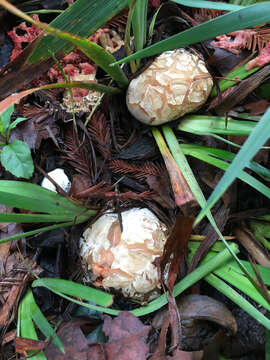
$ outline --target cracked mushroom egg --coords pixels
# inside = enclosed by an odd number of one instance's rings
[[[175,50],[165,52],[158,56],[150,66],[136,78],[131,81],[128,88],[126,98],[127,107],[132,115],[138,120],[149,125],[159,125],[176,119],[187,113],[195,111],[205,103],[211,91],[213,84],[213,80],[207,69],[204,61],[195,53],[182,48]]]
[[[168,236],[168,229],[151,211],[145,208],[135,208],[122,212],[122,219],[123,231],[121,231],[117,213],[106,213],[85,230],[80,241],[80,253],[84,267],[91,271],[93,279],[97,279],[94,284],[108,288],[114,288],[122,291],[123,295],[129,297],[139,297],[149,293],[159,286],[159,280],[157,267],[152,263],[155,259],[163,254],[163,250]]]

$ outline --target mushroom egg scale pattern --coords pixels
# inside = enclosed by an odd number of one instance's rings
[[[133,116],[138,120],[149,125],[159,125],[177,119],[185,114],[196,110],[205,103],[211,91],[213,84],[212,78],[205,65],[205,63],[198,55],[183,48],[171,51],[167,51],[158,56],[151,65],[136,78],[131,81],[127,90],[126,101],[128,109]]]
[[[117,213],[105,213],[89,227],[84,232],[80,241],[80,252],[84,266],[92,273],[97,280],[94,284],[109,288],[114,288],[122,291],[124,296],[131,297],[148,293],[155,289],[159,284],[158,269],[153,263],[155,259],[163,254],[163,250],[168,236],[168,229],[151,211],[145,208],[134,208],[121,213],[123,229],[122,233],[121,231]],[[102,279],[100,283],[98,279]]]

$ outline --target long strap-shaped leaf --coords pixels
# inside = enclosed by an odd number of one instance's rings
[[[63,222],[67,222],[74,221],[74,224],[79,224],[77,223],[83,222],[89,219],[90,215],[69,214],[71,213],[63,215],[59,214],[26,214],[4,213],[0,213],[0,222],[4,222],[25,223],[44,223]],[[76,219],[79,218],[78,220]]]
[[[223,170],[226,170],[230,167],[227,161],[231,161],[234,159],[235,155],[227,151],[219,149],[209,148],[206,147],[186,144],[180,146],[182,150],[184,154],[192,156],[212,165],[217,167]],[[248,184],[267,197],[270,198],[270,188],[265,185],[257,179],[251,175],[244,171],[240,171],[237,177]],[[261,176],[269,179],[269,170],[261,165],[251,161],[247,166]],[[219,156],[222,159],[218,159]]]
[[[270,2],[266,2],[245,7],[245,8],[229,13],[211,20],[172,36],[151,46],[137,52],[114,63],[117,64],[161,53],[168,50],[172,50],[177,48],[186,46],[212,38],[220,35],[238,30],[247,28],[270,21]]]
[[[27,15],[5,0],[0,0],[0,4],[12,13],[33,24],[37,26],[56,37],[66,41],[77,47],[86,55],[107,73],[117,82],[119,86],[123,88],[128,85],[128,80],[122,69],[118,66],[111,67],[110,65],[116,60],[110,53],[106,51],[100,46],[88,40],[71,34],[66,32],[61,31],[52,27],[36,21]]]
[[[79,297],[84,300],[90,301],[98,305],[105,307],[111,306],[113,302],[113,296],[110,294],[98,289],[87,286],[71,281],[62,279],[48,278],[39,278],[33,282],[32,286],[35,287],[42,286],[46,286],[62,293],[66,294],[70,296]]]
[[[236,120],[231,118],[227,119],[225,117],[202,115],[190,115],[185,117],[181,119],[177,128],[178,130],[192,133],[201,134],[206,134],[214,133],[212,134],[233,135],[241,135],[248,136],[255,127],[256,123],[252,121]]]
[[[33,320],[37,326],[45,336],[49,339],[51,338],[52,342],[64,353],[64,348],[62,343],[60,339],[56,334],[54,330],[49,323],[37,305],[34,299],[32,291],[29,289],[20,304],[21,308],[20,317],[21,315],[20,328],[22,337],[29,337],[33,339],[37,339],[35,332],[35,330],[30,333],[28,328],[29,324],[28,321]]]
[[[61,196],[56,193],[37,185],[25,182],[18,181],[4,180],[0,180],[0,204],[19,208],[33,211],[46,213],[60,215],[70,214],[74,216],[79,213],[83,213],[85,210],[84,208],[76,204],[70,200]]]
[[[255,307],[231,287],[215,275],[212,273],[205,277],[205,280],[219,291],[229,298],[240,307],[260,323],[267,329],[269,330],[270,328],[270,320],[265,316]]]
[[[220,2],[201,0],[171,0],[174,2],[178,4],[190,7],[211,9],[220,10],[235,11],[244,8],[244,6],[237,5],[233,4],[229,4],[224,2]]]

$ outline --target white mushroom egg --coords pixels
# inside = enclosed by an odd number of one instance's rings
[[[82,258],[82,262],[95,277],[101,279],[101,285],[105,288],[114,288],[122,291],[123,295],[130,297],[137,296],[148,293],[155,289],[159,284],[158,269],[153,263],[156,258],[161,256],[168,236],[168,229],[151,211],[145,208],[134,208],[127,211],[121,212],[123,231],[121,232],[120,224],[117,213],[105,213],[97,220],[85,230],[80,240],[80,254]]]
[[[133,116],[138,120],[149,125],[159,125],[176,119],[187,113],[195,111],[205,103],[211,91],[213,84],[212,78],[206,67],[205,62],[195,53],[182,48],[171,51],[167,51],[158,56],[151,65],[136,78],[131,81],[127,90],[126,101],[128,109]]]
[[[57,168],[47,174],[66,192],[70,191],[71,183],[69,179],[62,168]],[[47,178],[46,177],[42,180],[41,185],[41,186],[52,191],[56,192],[56,188],[52,182]]]

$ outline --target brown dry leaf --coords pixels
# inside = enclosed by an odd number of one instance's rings
[[[172,292],[186,248],[192,231],[192,225],[195,219],[188,217],[184,217],[180,214],[178,214],[172,231],[166,243],[163,255],[160,262],[161,276],[162,280],[164,278],[165,270],[169,266],[169,270],[165,282],[169,292],[168,296],[169,318],[169,324],[171,327],[171,342],[173,347],[177,347],[180,346],[182,336],[181,323],[181,319],[178,308],[176,304],[175,299],[172,294]],[[161,343],[163,343],[162,332],[161,332],[159,340],[159,353],[161,353]]]
[[[261,100],[249,103],[244,105],[245,108],[250,111],[250,115],[260,115],[264,113],[267,109],[269,106],[269,101],[265,100],[266,99],[261,99]]]
[[[74,322],[70,321],[61,326],[57,333],[63,344],[65,351],[64,355],[55,345],[51,343],[44,351],[47,359],[62,360],[85,360],[92,359],[87,343],[87,341],[82,331],[79,326],[78,322]]]
[[[48,359],[61,360],[135,360],[145,360],[148,353],[148,347],[146,344],[146,339],[151,326],[144,326],[139,319],[133,315],[127,312],[122,312],[119,316],[113,319],[105,314],[104,319],[103,331],[109,338],[108,343],[102,344],[94,344],[89,346],[85,337],[81,329],[80,329],[78,321],[68,322],[61,327],[57,333],[63,343],[65,350],[65,354],[62,354],[60,350],[53,344],[51,344],[46,348],[45,353]]]
[[[170,186],[168,177],[166,176],[159,176],[149,175],[146,177],[146,181],[150,188],[152,190],[156,193],[155,194],[152,199],[159,203],[162,207],[166,208],[173,209],[175,208],[175,204],[171,196]]]
[[[46,344],[46,342],[44,341],[35,340],[26,338],[18,337],[16,337],[15,340],[15,349],[16,353],[20,353],[25,355],[26,356],[27,355],[26,351],[31,350],[37,351],[42,350],[45,348]]]
[[[181,207],[189,205],[190,206],[194,205],[195,202],[196,204],[195,198],[190,189],[183,175],[176,162],[169,151],[167,151],[166,154],[162,154],[164,162],[168,171],[174,193],[175,198],[175,202],[177,206]]]
[[[12,321],[12,319],[14,316],[14,308],[19,299],[21,292],[22,292],[24,283],[29,275],[27,274],[20,273],[16,275],[16,277],[12,280],[21,280],[21,284],[20,285],[18,284],[14,285],[10,288],[8,297],[1,310],[0,315],[0,325],[3,326],[8,325],[8,323]],[[10,318],[9,315],[13,310],[13,314]]]
[[[190,217],[185,217],[178,213],[173,229],[166,243],[160,265],[162,278],[166,267],[170,264],[169,272],[166,282],[170,291],[172,291],[179,269],[182,259],[184,253],[186,249],[188,241],[190,237],[192,231],[192,227],[194,219]]]
[[[267,65],[261,69],[254,74],[248,77],[247,79],[243,80],[238,84],[228,89],[222,93],[220,102],[218,96],[212,100],[208,109],[209,110],[214,108],[218,115],[224,115],[230,110],[237,104],[242,101],[245,97],[260,85],[269,75],[270,65]]]
[[[201,360],[203,356],[203,351],[187,352],[179,350],[176,350],[176,351],[172,357],[167,357],[167,360]]]
[[[69,193],[70,196],[76,196],[76,194],[83,192],[88,189],[91,185],[90,179],[86,176],[79,174],[75,174],[72,178],[72,182],[71,187]]]
[[[262,266],[270,268],[270,261],[268,253],[265,250],[261,243],[257,240],[249,229],[239,226],[234,229],[234,233],[241,244],[248,252],[252,257],[254,259]]]
[[[13,329],[15,330],[12,330],[7,333],[3,336],[2,342],[1,344],[2,346],[12,341],[16,338],[17,333],[17,329]]]
[[[150,330],[150,326],[143,325],[141,321],[136,317],[128,312],[121,312],[117,317],[113,319],[105,314],[104,319],[104,323],[103,330],[105,334],[109,337],[109,342],[103,345],[107,353],[107,359],[110,360],[145,360],[147,356],[149,350],[146,341],[147,336]]]

